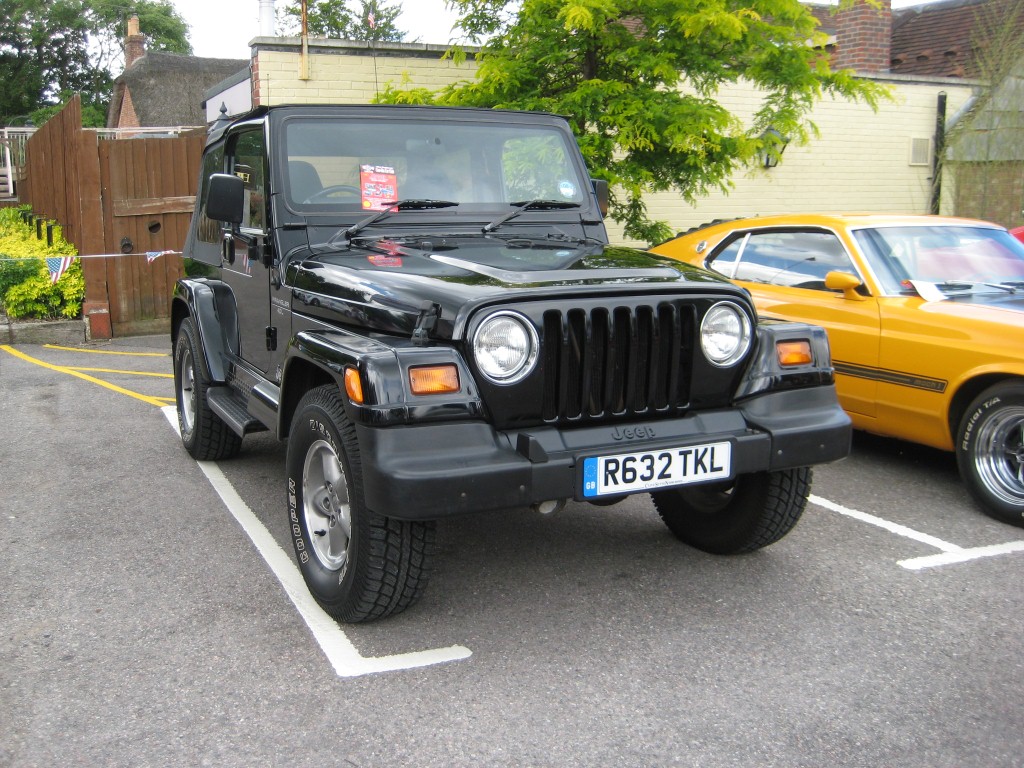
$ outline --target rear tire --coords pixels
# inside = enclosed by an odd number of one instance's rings
[[[173,366],[176,401],[179,429],[183,445],[194,459],[215,461],[233,457],[239,452],[242,439],[208,407],[207,394],[210,384],[196,328],[191,318],[185,318],[180,325],[174,352]]]
[[[656,508],[664,522],[679,540],[704,551],[717,554],[739,554],[751,552],[776,542],[792,530],[802,515],[810,492],[812,472],[809,467],[788,470],[742,475],[727,483],[717,483],[659,491],[651,494]]]
[[[961,421],[957,437],[956,452],[960,474],[970,494],[986,514],[1005,523],[1024,527],[1024,383],[1003,383],[991,387],[980,394],[970,405]]]
[[[408,522],[385,517],[368,510],[364,504],[360,453],[355,429],[346,416],[338,388],[331,384],[310,390],[299,403],[289,437],[287,453],[287,493],[290,528],[300,569],[311,593],[320,606],[332,616],[346,622],[359,622],[382,618],[405,610],[419,600],[427,583],[435,533],[435,522]]]

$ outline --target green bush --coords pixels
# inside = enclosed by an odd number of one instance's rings
[[[80,316],[85,286],[80,261],[75,261],[55,284],[51,283],[44,258],[77,255],[73,245],[64,240],[60,227],[53,227],[53,246],[47,246],[45,241],[36,238],[35,229],[21,220],[21,208],[0,208],[0,302],[10,318],[36,318],[40,319],[73,318]]]
[[[51,283],[45,261],[36,262],[37,270],[35,275],[7,290],[3,300],[7,315],[12,318],[27,318],[48,319],[65,318],[70,319],[78,317],[81,313],[85,284],[80,262],[74,262],[55,284]]]
[[[39,264],[37,260],[6,260],[7,257],[0,255],[0,300],[4,296],[10,288],[36,275],[39,270]],[[0,304],[2,308],[2,299]]]

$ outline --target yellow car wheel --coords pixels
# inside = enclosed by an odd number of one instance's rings
[[[971,404],[961,421],[956,448],[959,469],[968,490],[985,512],[994,518],[1011,524],[1024,527],[1024,382],[1000,383],[984,391]]]

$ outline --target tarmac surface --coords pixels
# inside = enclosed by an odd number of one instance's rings
[[[446,520],[440,526],[441,550],[423,602],[398,617],[366,625],[342,626],[310,610],[303,588],[296,589],[285,514],[284,447],[266,435],[247,436],[239,458],[214,464],[193,462],[175,434],[169,338],[153,336],[79,345],[0,345],[0,737],[0,767],[71,766],[743,766],[879,766],[1009,768],[1024,765],[1024,530],[992,521],[973,508],[947,454],[858,434],[850,459],[816,469],[812,500],[798,527],[779,543],[746,557],[720,558],[682,546],[668,533],[645,496],[606,508],[574,503],[551,517],[520,510]]]

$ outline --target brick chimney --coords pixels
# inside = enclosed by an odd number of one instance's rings
[[[836,49],[832,63],[834,69],[852,69],[859,72],[888,72],[891,64],[891,49],[892,21],[891,0],[881,0],[880,7],[873,7],[863,0],[858,0],[849,8],[839,10],[836,15]]]
[[[139,24],[139,18],[134,15],[128,20],[127,35],[125,43],[125,68],[126,70],[137,60],[145,55],[145,37],[140,33]]]

